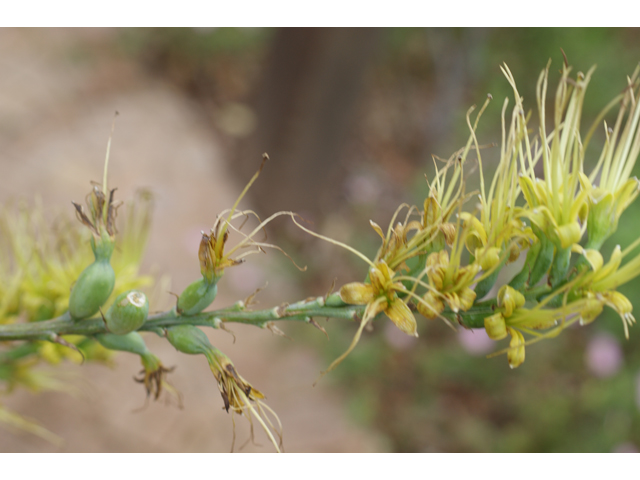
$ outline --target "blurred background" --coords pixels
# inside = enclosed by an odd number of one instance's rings
[[[588,125],[611,98],[620,92],[640,59],[640,29],[246,29],[0,29],[0,201],[39,197],[55,211],[70,211],[70,201],[84,198],[91,180],[100,180],[105,148],[114,111],[120,111],[112,146],[110,179],[121,199],[131,198],[138,187],[150,187],[156,198],[154,225],[145,263],[147,273],[171,275],[171,291],[179,292],[198,276],[197,249],[201,231],[210,228],[218,212],[230,206],[267,151],[271,159],[243,205],[265,216],[282,209],[298,212],[322,233],[374,255],[378,239],[367,221],[386,225],[400,202],[421,204],[427,189],[424,176],[432,173],[432,154],[447,158],[467,141],[466,110],[493,95],[478,132],[480,143],[500,142],[500,114],[504,99],[513,95],[498,66],[507,63],[529,108],[535,107],[535,82],[550,58],[553,90],[564,53],[575,70],[584,71],[597,64],[584,107],[584,125]],[[242,375],[263,391],[283,422],[286,451],[500,452],[517,451],[639,451],[640,440],[640,332],[632,330],[626,342],[618,316],[607,311],[597,322],[527,348],[527,362],[511,372],[504,357],[484,358],[498,347],[480,331],[453,332],[440,322],[419,321],[420,339],[407,338],[389,322],[378,322],[341,366],[312,388],[316,375],[348,346],[356,327],[335,321],[322,322],[331,339],[305,325],[279,325],[293,341],[251,328],[232,325],[237,341],[222,332],[209,333],[211,340],[232,358]],[[68,366],[80,386],[78,395],[16,393],[2,401],[65,438],[64,451],[228,451],[232,424],[222,409],[215,382],[203,359],[179,355],[159,338],[149,338],[150,345],[168,365],[178,365],[171,382],[185,394],[185,410],[153,403],[140,413],[130,413],[143,403],[143,390],[130,379],[140,369],[137,361],[122,353],[111,370],[99,365]],[[300,232],[283,218],[268,229],[269,238],[309,269],[302,275],[277,251],[227,272],[215,305],[220,307],[246,297],[268,282],[257,309],[328,292],[335,277],[338,285],[364,279],[366,266],[358,259]],[[0,451],[55,451],[55,447],[21,432],[0,430]],[[605,259],[617,242],[624,246],[637,236],[637,225],[623,219],[617,235],[604,248]],[[497,148],[482,157],[489,170],[495,165],[499,154]],[[240,445],[248,436],[247,424],[237,421]],[[631,206],[625,216],[628,221],[640,214],[640,205]],[[264,440],[261,446],[247,445],[245,451],[271,451]],[[639,283],[620,289],[633,300]],[[168,308],[172,299],[161,297],[155,308]],[[594,145],[590,160],[596,162],[598,151]]]

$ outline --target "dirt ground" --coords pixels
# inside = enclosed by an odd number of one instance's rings
[[[145,270],[171,274],[173,291],[179,292],[198,276],[197,249],[200,231],[210,228],[218,211],[231,206],[242,186],[227,174],[225,154],[191,102],[173,88],[145,74],[136,64],[100,55],[100,47],[116,34],[113,30],[26,30],[0,29],[0,158],[0,200],[42,198],[45,205],[72,211],[70,200],[81,201],[88,191],[90,180],[100,180],[105,150],[114,110],[120,111],[111,150],[110,181],[121,199],[131,198],[138,187],[148,187],[155,193],[156,205],[152,235],[145,262]],[[66,441],[61,449],[28,434],[0,429],[0,452],[224,452],[230,449],[232,435],[231,418],[224,411],[215,383],[204,358],[180,355],[164,340],[150,335],[148,344],[169,365],[178,365],[170,380],[184,395],[184,409],[152,403],[143,412],[131,413],[145,401],[142,387],[131,380],[140,368],[138,359],[126,354],[119,355],[114,370],[101,365],[65,366],[61,369],[74,375],[80,391],[76,397],[60,393],[32,394],[22,391],[3,399],[7,406],[42,423]],[[250,327],[234,326],[237,342],[223,332],[208,333],[213,342],[232,358],[241,374],[267,395],[269,405],[278,413],[283,424],[285,450],[291,452],[357,452],[385,450],[384,444],[376,434],[353,424],[346,416],[348,393],[333,390],[330,379],[311,386],[325,364],[315,353],[302,345]],[[215,305],[224,306],[247,296],[268,277],[270,289],[261,297],[263,306],[304,298],[311,292],[299,292],[290,283],[267,274],[264,261],[232,269]],[[248,423],[237,421],[238,446],[248,437]],[[260,439],[261,446],[248,445],[243,451],[273,451],[264,437]],[[267,261],[287,261],[275,254]]]

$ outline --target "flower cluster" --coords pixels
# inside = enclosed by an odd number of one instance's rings
[[[621,260],[637,246],[640,240],[622,252],[618,246],[606,265],[599,251],[604,241],[616,230],[620,216],[640,192],[640,181],[630,176],[640,150],[640,105],[637,101],[640,67],[635,70],[623,92],[610,103],[584,137],[580,134],[583,101],[593,70],[571,77],[571,69],[564,64],[556,91],[552,129],[546,127],[549,66],[540,74],[536,88],[539,126],[535,135],[511,73],[506,65],[502,69],[514,92],[515,102],[507,128],[507,99],[502,110],[503,124],[499,163],[490,182],[485,178],[480,144],[476,136],[478,121],[491,100],[491,95],[472,121],[473,107],[466,113],[470,134],[466,146],[436,168],[423,209],[405,204],[397,210],[385,234],[378,224],[370,223],[383,242],[373,260],[355,252],[370,265],[366,281],[343,285],[339,295],[346,304],[365,306],[360,327],[348,351],[331,365],[331,370],[354,348],[365,325],[383,313],[406,334],[417,336],[416,310],[426,318],[438,318],[470,328],[484,327],[492,339],[512,338],[505,351],[512,369],[524,363],[526,343],[557,334],[569,324],[592,322],[607,305],[621,315],[626,336],[633,320],[631,302],[615,289],[640,274],[640,254],[621,267]],[[594,170],[587,174],[583,171],[588,145],[607,111],[618,104],[620,109],[612,129],[604,122],[605,143]],[[502,267],[525,255],[524,266],[516,275],[497,284]],[[472,161],[478,165],[479,190],[468,192],[464,172]],[[404,210],[404,220],[397,221]]]

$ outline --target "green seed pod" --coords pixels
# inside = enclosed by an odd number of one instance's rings
[[[125,335],[107,334],[103,334],[95,335],[96,340],[104,347],[111,350],[124,351],[142,356],[148,354],[149,352],[145,343],[140,334],[136,332],[131,332]]]
[[[178,313],[182,315],[194,315],[201,312],[213,302],[217,293],[217,284],[209,284],[203,278],[194,282],[187,287],[178,298],[177,307]]]
[[[136,330],[144,324],[148,314],[149,306],[147,297],[140,291],[132,290],[119,295],[104,316],[107,327],[111,333],[118,335],[122,335]]]
[[[178,325],[166,329],[166,336],[170,343],[180,352],[193,355],[200,354],[209,354],[213,348],[207,337],[201,329],[191,325]]]
[[[87,318],[97,313],[100,307],[107,301],[113,290],[115,283],[115,273],[110,263],[106,260],[96,260],[81,273],[72,290],[69,301],[69,312],[72,318],[78,320]]]

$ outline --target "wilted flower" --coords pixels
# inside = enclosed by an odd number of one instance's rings
[[[216,379],[227,412],[243,415],[251,423],[251,435],[253,439],[253,420],[255,419],[261,426],[278,452],[281,452],[282,442],[281,427],[278,417],[267,405],[262,402],[264,395],[238,374],[231,360],[224,354],[210,343],[206,335],[199,328],[189,325],[181,325],[172,327],[166,329],[166,336],[170,343],[180,352],[193,355],[202,354],[207,358],[210,368]],[[272,414],[278,424],[277,430],[266,413]],[[276,441],[274,434],[280,438]]]
[[[176,397],[179,407],[182,408],[182,399],[181,395],[170,383],[166,381],[166,375],[174,370],[171,368],[165,368],[159,358],[148,349],[140,334],[136,332],[131,332],[123,335],[109,333],[96,335],[96,340],[104,347],[110,350],[127,352],[139,355],[143,368],[139,378],[134,378],[135,381],[144,385],[148,397],[152,397],[157,401],[164,389]]]
[[[370,283],[353,282],[342,286],[340,290],[340,297],[346,304],[361,305],[367,305],[362,322],[367,323],[382,311],[393,321],[396,326],[409,335],[417,336],[417,326],[414,315],[404,301],[398,297],[398,292],[405,293],[406,289],[402,283],[392,281],[395,274],[382,259],[369,269],[369,277]]]

